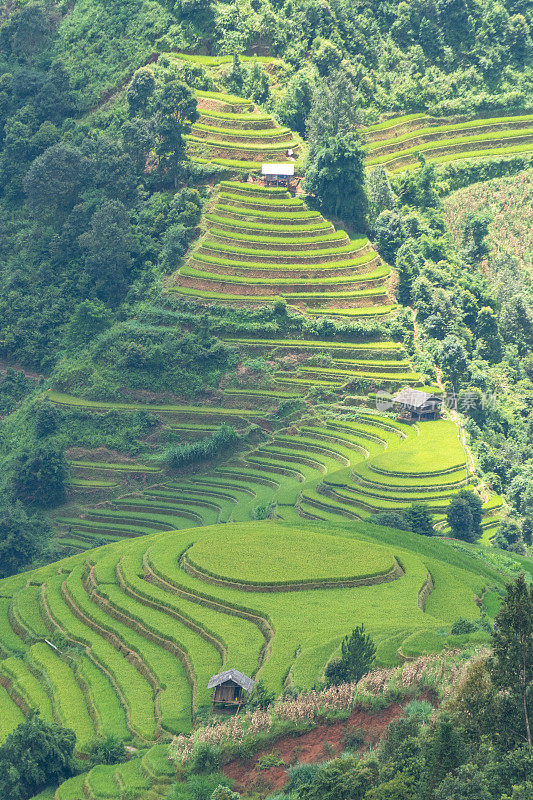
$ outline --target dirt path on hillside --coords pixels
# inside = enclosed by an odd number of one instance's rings
[[[4,360],[0,359],[0,373],[4,374],[9,368],[14,370],[18,372],[23,372],[27,378],[38,380],[41,378],[49,378],[44,374],[29,370],[18,364],[12,364]]]
[[[256,790],[263,794],[282,789],[287,781],[287,767],[295,763],[315,763],[328,760],[345,750],[343,739],[346,731],[353,731],[360,728],[364,730],[364,747],[374,746],[379,740],[389,723],[403,714],[403,707],[398,704],[394,704],[386,709],[375,713],[355,709],[347,720],[330,724],[320,723],[313,729],[299,736],[288,736],[279,740],[266,749],[261,751],[248,761],[234,761],[224,766],[223,770],[227,777],[235,782],[235,789],[240,792]],[[259,759],[267,753],[274,753],[282,759],[285,765],[261,769],[256,766]]]

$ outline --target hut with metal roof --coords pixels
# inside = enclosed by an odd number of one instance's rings
[[[214,689],[213,696],[213,707],[217,706],[237,706],[237,710],[243,702],[242,692],[251,693],[256,683],[249,677],[235,669],[229,669],[210,678],[208,685],[208,689]]]
[[[408,387],[407,387],[393,397],[392,401],[394,406],[399,412],[401,418],[406,419],[438,419],[440,415],[440,411],[443,399],[437,395]]]
[[[295,171],[295,167],[294,163],[262,163],[262,178],[265,185],[289,186],[290,178],[294,176]]]

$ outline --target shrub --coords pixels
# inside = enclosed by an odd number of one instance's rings
[[[276,502],[271,502],[266,504],[254,507],[251,515],[253,520],[262,520],[271,519],[275,516]]]
[[[234,792],[227,786],[221,784],[215,788],[211,796],[211,800],[239,800],[240,796],[238,793]]]
[[[422,503],[412,503],[403,513],[411,531],[423,535],[430,536],[434,535],[435,532],[433,527],[432,516],[427,506]]]
[[[404,515],[398,512],[382,512],[371,515],[370,522],[375,524],[393,528],[399,530],[404,530],[408,531],[411,530],[410,526]]]
[[[345,748],[349,750],[357,749],[363,744],[365,737],[365,730],[361,727],[356,728],[351,726],[344,731],[342,738],[342,743]]]
[[[41,555],[49,545],[52,532],[48,521],[39,515],[28,516],[20,502],[1,510],[0,515],[0,578],[15,574],[29,565],[33,560]]]
[[[104,764],[109,765],[120,763],[127,760],[127,754],[124,743],[117,737],[109,734],[106,738],[95,741],[91,747],[89,753],[89,760],[92,765]]]
[[[458,618],[452,625],[451,630],[452,635],[460,635],[473,633],[474,631],[478,630],[478,625],[476,622],[462,618]]]
[[[191,760],[191,772],[194,774],[211,773],[218,769],[220,762],[220,755],[219,751],[206,742],[203,742],[198,745]]]
[[[256,768],[260,770],[267,769],[271,767],[284,766],[285,764],[278,751],[263,755],[259,758],[256,764]]]
[[[413,700],[405,706],[405,713],[408,718],[412,718],[413,717],[425,721],[429,718],[433,711],[433,705],[427,701]]]
[[[28,446],[17,453],[13,456],[10,465],[12,489],[15,497],[25,503],[46,508],[54,507],[64,501],[69,470],[63,449],[54,443],[44,443],[32,447]]]
[[[296,764],[287,770],[288,780],[286,787],[288,793],[297,790],[302,786],[311,784],[315,778],[319,768],[318,764],[312,763]]]
[[[265,710],[274,702],[275,698],[274,693],[268,691],[262,680],[259,680],[255,685],[254,689],[247,702],[247,706],[250,708]]]
[[[163,457],[168,466],[173,469],[177,469],[193,462],[204,460],[215,457],[219,452],[227,450],[238,442],[238,435],[234,429],[224,423],[217,431],[210,436],[195,442],[178,445],[174,445],[167,448]]]

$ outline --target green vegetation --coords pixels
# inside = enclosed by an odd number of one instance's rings
[[[277,530],[269,525],[260,527],[255,534],[251,533],[247,538],[245,548],[237,565],[234,558],[241,536],[235,531],[228,533],[225,539],[226,545],[224,552],[218,550],[219,536],[205,536],[187,552],[187,560],[206,573],[229,580],[252,584],[290,584],[331,581],[338,583],[366,577],[375,577],[386,574],[393,568],[394,562],[392,554],[375,546],[369,547],[360,543],[325,538],[316,534],[311,534],[304,529],[291,529],[289,537],[282,529]],[[269,558],[265,559],[266,552],[270,552]]]
[[[165,743],[211,717],[207,681],[230,665],[258,679],[250,707],[263,709],[283,692],[361,678],[370,666],[489,642],[492,619],[499,613],[494,657],[480,679],[490,712],[475,721],[485,738],[500,726],[509,740],[489,741],[501,750],[520,745],[503,722],[507,712],[517,732],[528,723],[528,687],[511,677],[529,590],[522,581],[501,612],[504,579],[531,570],[531,454],[527,418],[532,375],[531,300],[526,222],[532,145],[530,16],[520,3],[362,5],[314,2],[241,4],[133,0],[123,3],[17,1],[0,3],[0,316],[2,320],[0,402],[0,741],[6,742],[26,716],[45,739],[54,720],[76,732],[58,774],[42,776],[12,800],[21,800],[68,775],[53,800],[165,796],[174,773],[164,758]],[[307,786],[293,786],[289,800],[336,798],[344,775],[360,800],[418,796],[456,800],[478,785],[481,798],[523,799],[529,790],[520,774],[487,784],[488,755],[472,765],[460,754],[474,733],[423,713],[413,710],[370,759],[326,763]],[[458,402],[434,421],[415,421],[392,406],[390,395],[407,386],[454,397]],[[202,774],[212,751],[171,791],[176,800],[233,800],[220,773]],[[296,173],[288,188],[260,185],[262,161],[290,164]],[[493,178],[500,182],[449,196],[457,188]],[[139,754],[123,763],[125,741]],[[280,762],[268,753],[258,769]],[[24,776],[8,771],[16,789]],[[90,759],[73,765],[73,751]]]
[[[258,673],[269,690],[278,691],[289,668],[293,668],[300,686],[311,686],[348,631],[355,613],[376,643],[401,633],[411,654],[424,652],[429,634],[442,648],[447,638],[437,632],[447,630],[459,616],[476,621],[480,613],[472,598],[488,586],[501,586],[500,574],[468,550],[454,550],[448,543],[410,533],[353,522],[334,526],[325,523],[285,524],[268,520],[177,532],[156,533],[119,545],[111,544],[92,553],[94,568],[88,574],[83,554],[61,563],[67,573],[46,566],[30,574],[32,583],[42,587],[41,613],[51,633],[57,631],[58,652],[44,642],[19,644],[28,666],[46,676],[44,715],[52,701],[54,712],[77,733],[79,749],[86,751],[96,733],[88,707],[97,709],[98,731],[128,739],[133,733],[152,741],[161,731],[187,731],[190,727],[190,703],[200,707],[208,703],[207,680],[227,658],[253,674],[258,667],[265,638],[269,641],[269,654]],[[247,591],[238,581],[284,583],[284,591]],[[16,600],[29,575],[17,584],[0,583],[0,591]],[[219,497],[232,491],[222,488],[225,482],[239,487],[239,480],[220,471]],[[419,594],[430,572],[434,582],[422,611]],[[124,663],[119,651],[125,646],[135,655],[130,664]],[[73,647],[80,642],[87,648],[86,656],[75,658]],[[12,658],[6,660],[6,674],[17,674]],[[298,591],[300,582],[326,587]],[[404,570],[388,576],[396,558]],[[256,475],[249,474],[242,488],[252,486]],[[2,633],[1,646],[9,649],[11,640]],[[153,689],[159,686],[159,703],[154,706]],[[186,494],[176,491],[177,502],[187,502]],[[42,690],[33,700],[36,707],[43,700]],[[220,575],[224,580],[213,583],[209,573]],[[186,551],[186,562],[180,566],[178,557]],[[24,685],[22,672],[14,685]],[[26,681],[26,692],[33,692],[32,684]],[[198,483],[197,492],[210,485]],[[355,579],[351,589],[341,587]]]

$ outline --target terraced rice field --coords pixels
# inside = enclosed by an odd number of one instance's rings
[[[190,730],[195,709],[209,705],[208,678],[226,665],[262,678],[270,688],[279,692],[284,683],[311,686],[354,623],[363,621],[378,643],[378,656],[386,663],[398,657],[395,652],[421,653],[430,638],[433,647],[451,642],[446,631],[458,616],[477,618],[480,612],[473,599],[487,586],[500,586],[503,578],[483,562],[441,541],[354,522],[347,526],[306,523],[286,524],[271,520],[151,534],[125,543],[115,543],[0,582],[1,720],[0,736],[3,740],[31,708],[39,708],[44,718],[58,720],[76,730],[79,751],[84,752],[95,735],[114,734],[125,740],[136,738],[147,743],[167,740],[173,733]],[[113,770],[90,772],[90,782],[116,775]],[[63,635],[59,649],[47,643],[56,633]]]
[[[261,162],[294,163],[303,145],[299,137],[287,128],[279,126],[269,114],[261,112],[252,101],[217,91],[207,92],[195,91],[198,103],[199,119],[192,127],[190,134],[186,136],[188,152],[192,159],[202,163],[210,163],[240,171],[261,171]],[[287,154],[290,149],[292,155]]]
[[[417,154],[422,153],[427,160],[437,164],[459,159],[464,159],[511,155],[519,153],[533,152],[533,114],[528,114],[470,119],[464,117],[446,118],[433,118],[418,113],[389,119],[383,123],[367,127],[361,131],[368,145],[368,152],[366,162],[368,166],[384,165],[389,171],[399,171],[411,168],[418,163]]]
[[[233,181],[222,181],[205,216],[207,231],[190,255],[189,261],[167,282],[167,291],[206,303],[213,301],[244,305],[270,303],[281,297],[293,306],[326,314],[332,309],[356,309],[360,315],[389,313],[392,301],[387,288],[390,271],[364,237],[351,241],[343,231],[338,231],[316,211],[309,209],[301,199],[292,197],[286,190]]]
[[[125,797],[141,797],[147,800],[162,800],[166,797],[175,776],[173,767],[167,757],[167,744],[153,745],[142,757],[137,757],[125,763],[111,766],[101,765],[94,767],[87,773],[72,778],[61,784],[57,791],[51,790],[49,794],[40,795],[32,800],[106,800],[120,800]]]
[[[471,483],[473,477],[467,467],[465,454],[454,422],[443,420],[409,425],[398,422],[392,417],[369,410],[355,412],[340,404],[305,414],[285,427],[268,432],[268,417],[254,411],[246,420],[264,421],[260,443],[215,466],[188,476],[162,474],[143,488],[132,487],[128,493],[86,509],[81,516],[61,516],[56,519],[63,545],[75,551],[86,549],[107,541],[119,541],[163,530],[185,529],[220,523],[249,521],[255,517],[259,508],[271,508],[277,518],[290,522],[302,518],[331,522],[339,519],[366,520],[373,514],[388,510],[401,511],[413,502],[424,502],[430,507],[438,523],[444,523],[446,507],[455,493]],[[494,495],[485,505],[488,526],[502,507],[502,500]],[[369,345],[391,356],[391,342]],[[284,341],[282,347],[297,348],[310,343]],[[353,345],[336,343],[338,351]],[[255,340],[247,340],[254,347],[260,347]]]

